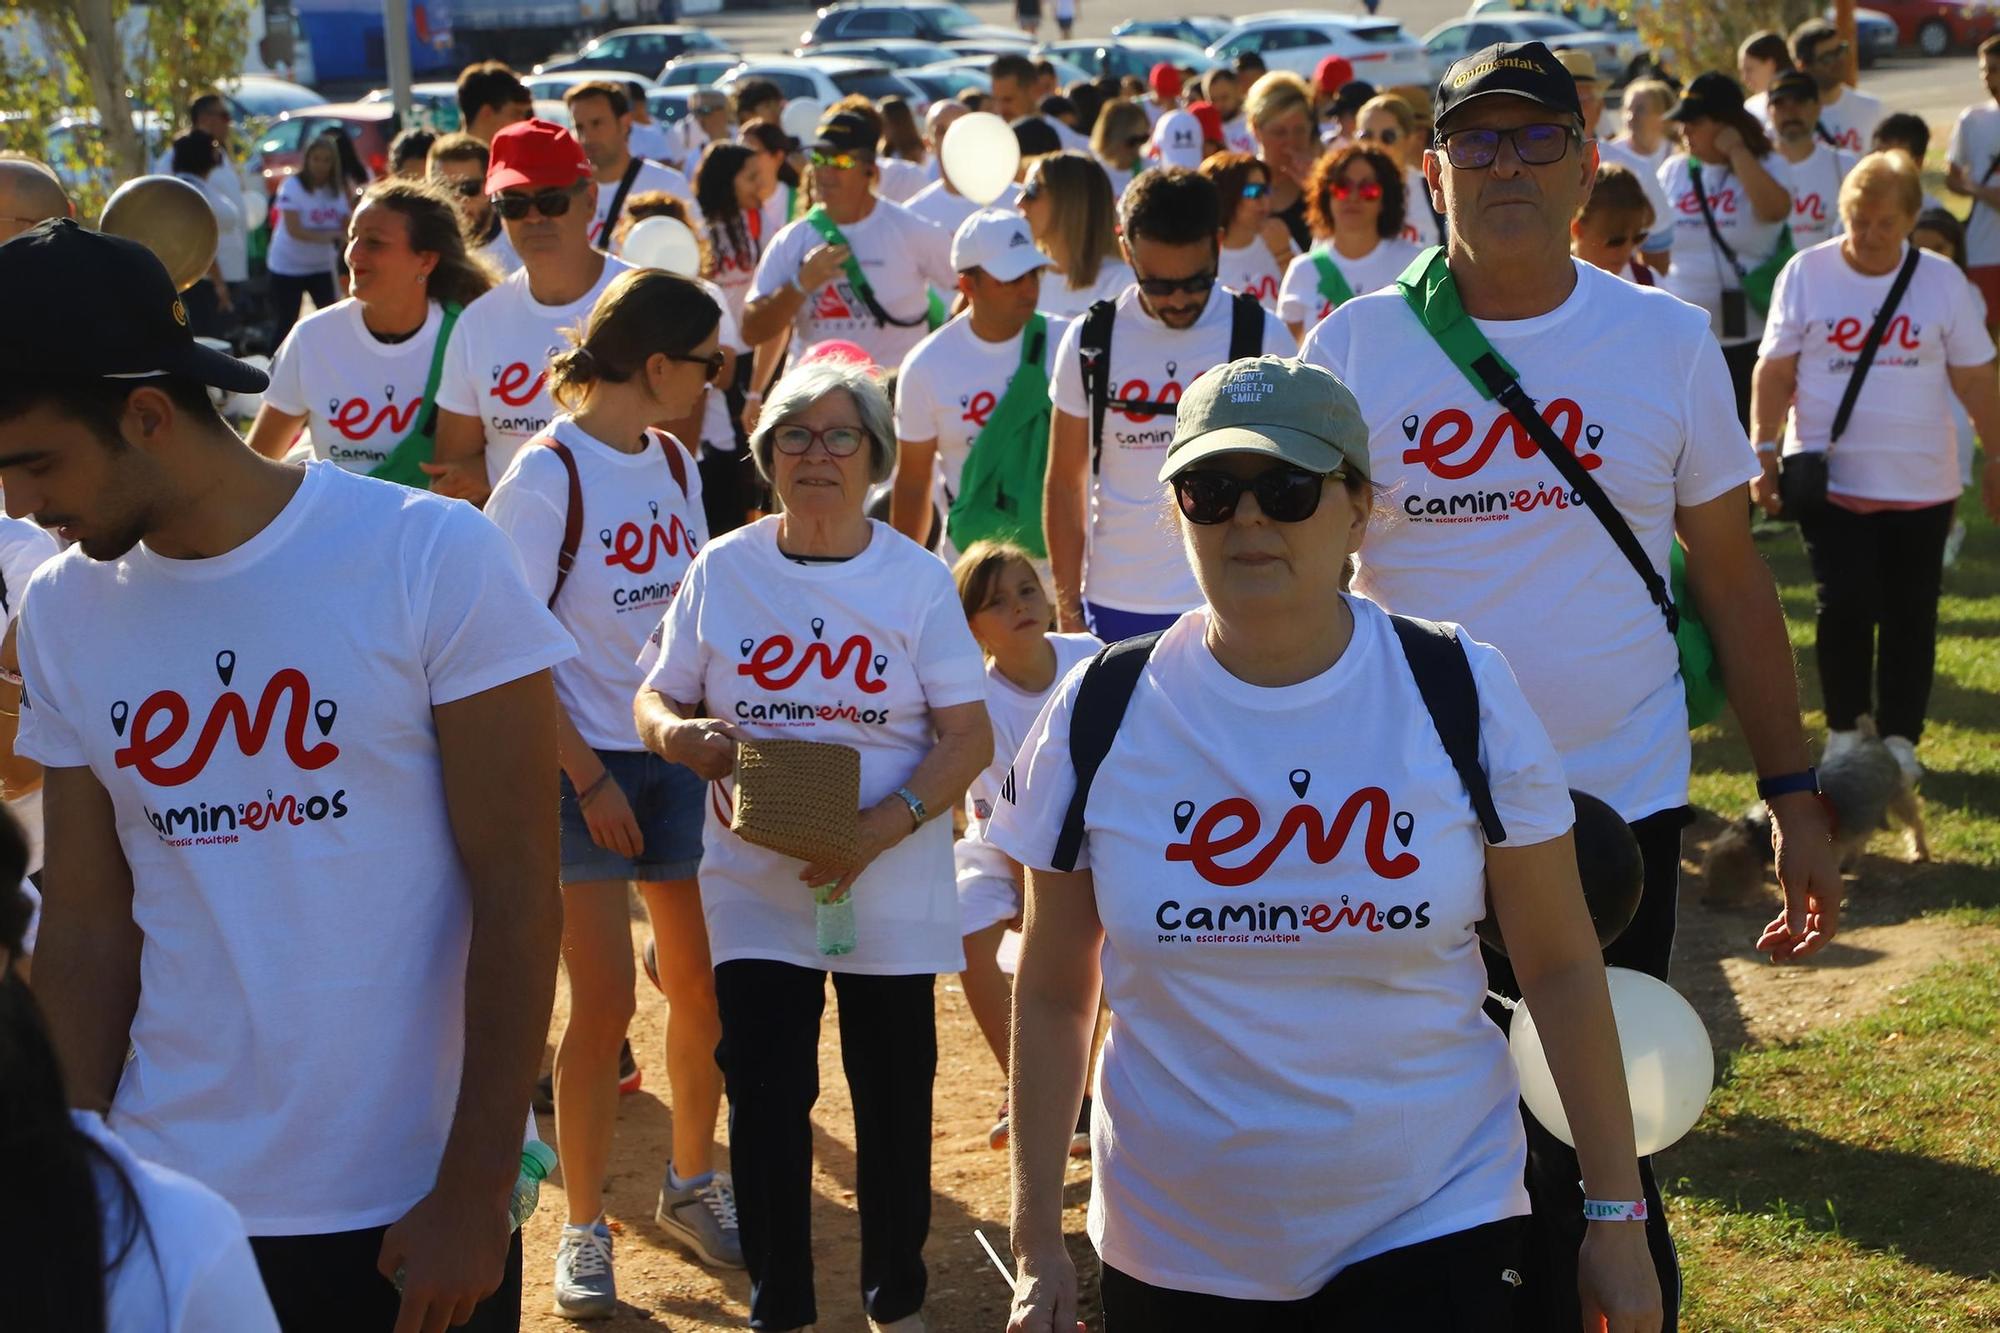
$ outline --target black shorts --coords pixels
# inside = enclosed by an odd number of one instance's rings
[[[251,1238],[251,1247],[283,1333],[390,1333],[397,1317],[401,1294],[375,1268],[386,1226],[346,1232],[317,1235]],[[514,1232],[500,1288],[478,1305],[468,1323],[456,1326],[458,1333],[518,1333],[522,1292],[522,1235]]]

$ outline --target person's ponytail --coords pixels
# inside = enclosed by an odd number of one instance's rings
[[[722,308],[696,281],[659,269],[633,269],[616,278],[595,303],[581,331],[565,330],[573,346],[551,358],[548,383],[551,395],[565,410],[578,411],[592,386],[599,383],[625,383],[641,372],[653,354],[685,356],[703,343],[719,326]]]

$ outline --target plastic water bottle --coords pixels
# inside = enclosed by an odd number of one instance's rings
[[[519,1231],[538,1206],[540,1186],[557,1164],[557,1155],[549,1145],[539,1140],[531,1140],[524,1144],[520,1160],[520,1170],[511,1195],[509,1207],[510,1232]],[[394,1285],[399,1290],[403,1289],[407,1271],[399,1267],[394,1277]]]
[[[836,902],[831,896],[838,890],[838,883],[829,883],[814,888],[816,940],[819,952],[826,956],[839,956],[854,952],[857,942],[852,890]]]

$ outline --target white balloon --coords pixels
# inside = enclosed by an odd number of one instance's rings
[[[619,254],[627,262],[637,266],[661,269],[687,277],[699,276],[700,252],[696,236],[684,223],[672,217],[656,216],[642,219],[631,228]]]
[[[780,125],[786,134],[803,144],[811,144],[824,110],[820,102],[810,97],[801,97],[788,100],[781,114]]]
[[[941,149],[942,169],[952,186],[964,197],[983,207],[997,202],[1014,181],[1020,162],[1020,146],[1009,124],[999,116],[988,111],[965,114],[951,123]]]
[[[1608,966],[1607,979],[1622,1052],[1639,1156],[1651,1155],[1675,1143],[1694,1127],[1713,1085],[1714,1055],[1709,1035],[1694,1008],[1670,986],[1640,971]],[[1524,1002],[1514,1010],[1510,1030],[1510,1049],[1526,1104],[1543,1126],[1563,1142],[1574,1146],[1574,1138],[1545,1056],[1534,1019]]]

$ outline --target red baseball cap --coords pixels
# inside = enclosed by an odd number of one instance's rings
[[[1322,95],[1332,95],[1354,78],[1353,66],[1347,58],[1337,55],[1329,55],[1322,58],[1316,66],[1313,79],[1315,90]]]
[[[1218,109],[1210,101],[1202,100],[1191,103],[1186,109],[1200,122],[1204,140],[1226,144],[1226,138]]]
[[[531,119],[504,127],[493,136],[489,146],[490,157],[484,188],[489,195],[508,189],[566,188],[591,175],[591,166],[580,144],[566,128],[545,120]]]
[[[1182,78],[1179,70],[1171,63],[1163,61],[1155,64],[1149,72],[1148,83],[1153,92],[1162,98],[1178,98],[1183,90]]]

